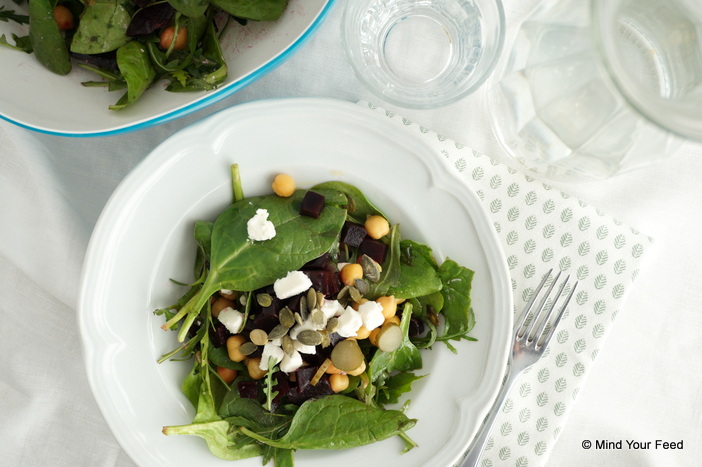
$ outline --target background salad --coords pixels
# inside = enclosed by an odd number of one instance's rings
[[[275,177],[273,194],[246,198],[242,191],[236,166],[232,166],[234,202],[213,221],[197,221],[193,229],[197,252],[194,268],[195,281],[177,303],[155,312],[166,318],[163,328],[177,330],[180,345],[161,359],[192,359],[193,365],[181,388],[197,410],[192,424],[163,427],[164,434],[189,434],[202,437],[215,455],[231,460],[262,456],[264,465],[273,459],[275,466],[293,465],[293,452],[299,449],[342,449],[359,446],[398,435],[409,450],[416,445],[406,433],[417,421],[404,414],[409,402],[395,409],[402,397],[421,376],[415,373],[422,368],[421,350],[442,341],[454,351],[451,341],[466,339],[475,322],[470,297],[473,272],[449,259],[438,265],[428,246],[401,237],[399,229],[355,187],[341,182],[326,182],[305,190],[296,189],[290,177]],[[276,233],[256,241],[257,229],[250,225],[269,221]],[[286,282],[290,276],[303,277],[292,281],[292,288]]]
[[[123,96],[109,109],[120,110],[136,102],[146,89],[163,78],[168,81],[167,90],[175,92],[214,89],[224,82],[227,76],[227,65],[220,50],[219,37],[232,21],[242,27],[249,21],[275,21],[281,16],[287,5],[287,0],[15,0],[17,7],[0,6],[0,20],[28,24],[27,36],[0,37],[0,44],[35,55],[38,61],[54,73],[64,75],[70,72],[74,64],[94,71],[100,79],[82,85],[106,87],[112,91],[124,90]],[[26,5],[27,14],[22,13]]]

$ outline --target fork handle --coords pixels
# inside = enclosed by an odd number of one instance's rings
[[[513,385],[519,373],[510,370],[503,385],[498,394],[490,410],[487,418],[478,433],[474,439],[472,444],[463,460],[455,465],[462,467],[473,467],[477,465],[491,432],[492,428],[509,391]]]

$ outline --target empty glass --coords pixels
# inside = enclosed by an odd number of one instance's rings
[[[672,153],[683,137],[702,140],[702,5],[696,0],[547,0],[522,24],[501,79],[490,91],[492,123],[499,140],[511,155],[532,171],[548,178],[563,180],[601,179],[657,161]]]

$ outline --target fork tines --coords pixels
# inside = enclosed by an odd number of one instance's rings
[[[556,329],[566,308],[572,297],[578,284],[576,281],[560,306],[553,320],[552,316],[558,302],[570,279],[570,274],[562,282],[555,295],[550,296],[561,275],[562,271],[558,272],[539,301],[538,306],[532,311],[533,306],[541,291],[551,276],[554,269],[550,269],[534,291],[515,327],[515,336],[517,340],[525,339],[526,344],[534,343],[536,349],[546,346],[554,329]],[[533,329],[538,329],[535,333]]]

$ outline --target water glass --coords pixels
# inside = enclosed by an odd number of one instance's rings
[[[695,0],[547,0],[522,24],[501,77],[489,91],[492,122],[496,135],[509,154],[533,172],[546,178],[567,181],[602,179],[661,160],[672,153],[684,138],[702,140],[702,4]]]

